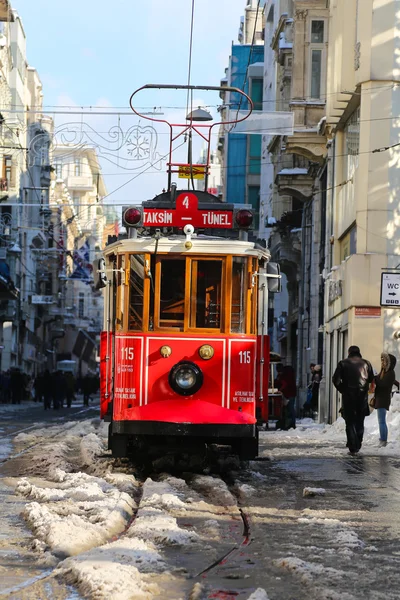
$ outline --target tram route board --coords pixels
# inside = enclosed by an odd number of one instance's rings
[[[233,205],[228,205],[224,203],[217,203],[211,206],[199,205],[198,198],[194,193],[185,192],[178,195],[175,208],[170,205],[156,206],[151,202],[147,202],[143,203],[143,226],[162,226],[183,227],[189,224],[201,228],[219,228],[232,229],[234,226],[233,218],[234,214]],[[243,208],[251,209],[251,206],[245,205]]]
[[[400,273],[392,272],[383,272],[381,278],[381,289],[380,302],[381,306],[388,307],[400,307]]]

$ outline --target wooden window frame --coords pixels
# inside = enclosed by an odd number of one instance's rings
[[[143,326],[141,332],[145,333],[151,332],[180,333],[225,335],[255,335],[257,323],[257,293],[258,285],[252,286],[253,273],[258,270],[258,259],[252,256],[240,255],[200,255],[182,256],[185,261],[185,293],[183,326],[160,326],[161,263],[165,260],[173,260],[179,257],[166,254],[157,255],[153,273],[154,281],[154,301],[153,328],[149,330],[151,283],[148,272],[153,254],[141,252],[126,252],[117,254],[117,269],[121,268],[123,255],[125,262],[124,273],[117,273],[117,283],[120,276],[122,280],[122,285],[117,284],[116,299],[115,330],[119,333],[128,333],[139,334],[140,332],[129,329],[129,308],[130,296],[129,289],[130,267],[130,256],[139,254],[144,256],[145,266],[143,305]],[[221,278],[220,328],[201,328],[190,326],[190,315],[194,310],[196,300],[195,295],[196,279],[191,277],[193,267],[199,260],[204,261],[222,261]],[[247,288],[245,302],[245,326],[243,334],[236,334],[231,331],[232,309],[232,272],[234,256],[247,259]],[[124,304],[123,321],[118,328],[117,319],[121,316],[120,306],[121,302],[122,286],[126,286],[124,292]]]

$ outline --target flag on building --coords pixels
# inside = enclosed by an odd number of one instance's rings
[[[90,245],[88,239],[79,249],[74,251],[73,256],[73,261],[75,265],[75,269],[71,277],[71,278],[80,280],[84,281],[88,283],[93,279],[92,274],[93,267],[90,261]]]

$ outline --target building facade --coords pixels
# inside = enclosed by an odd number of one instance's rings
[[[79,374],[95,373],[97,369],[96,355],[103,318],[103,298],[101,292],[94,290],[93,283],[92,263],[103,247],[103,239],[106,217],[103,210],[102,199],[107,194],[96,152],[92,147],[82,146],[57,145],[53,151],[53,178],[50,199],[52,214],[52,227],[59,251],[58,275],[53,278],[54,285],[53,294],[57,294],[58,302],[53,310],[60,318],[58,322],[61,337],[55,338],[54,351],[56,360],[75,360]]]
[[[248,203],[254,207],[255,219],[255,234],[258,238],[260,206],[261,143],[261,135],[250,135],[234,133],[229,127],[221,127],[218,146],[218,157],[222,168],[223,198],[226,202],[235,203]],[[262,37],[262,11],[255,0],[250,0],[245,8],[245,15],[241,22],[239,32],[239,44],[232,44],[226,76],[221,82],[222,86],[236,87],[243,90],[253,100],[254,110],[262,110],[263,78],[263,65],[264,45]],[[224,104],[221,112],[222,120],[227,121],[236,118],[239,110],[246,111],[248,102],[235,93],[225,91],[220,94]]]
[[[400,39],[400,26],[398,3],[394,0],[383,2],[376,0],[338,0],[330,3],[330,18],[326,121],[321,123],[321,129],[329,141],[328,175],[326,264],[323,274],[325,281],[325,387],[321,396],[322,419],[333,420],[338,416],[339,396],[330,383],[333,371],[338,361],[345,356],[349,345],[357,344],[378,371],[380,366],[380,353],[385,349],[399,358],[399,348],[396,336],[400,328],[400,314],[396,308],[380,308],[381,273],[385,271],[398,272],[400,248],[398,231],[399,215],[398,191],[400,186],[398,116],[400,112],[399,71]]]
[[[326,139],[318,124],[325,117],[329,15],[326,2],[322,0],[267,0],[264,9],[264,33],[265,41],[263,102],[265,111],[291,111],[294,115],[294,130],[292,135],[263,135],[262,144],[261,184],[261,210],[265,228],[264,232],[273,259],[280,264],[283,275],[284,294],[273,296],[270,308],[270,331],[273,349],[280,353],[284,361],[294,367],[297,374],[299,412],[304,402],[310,375],[309,364],[322,362],[324,338],[319,329],[323,323],[324,284],[320,276],[324,263],[324,253],[320,251],[325,245],[324,197],[326,185]]]

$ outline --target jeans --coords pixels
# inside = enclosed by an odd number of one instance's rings
[[[291,398],[290,397],[286,407],[287,421],[287,426],[288,428],[296,426],[296,422],[295,397]]]
[[[388,430],[386,422],[386,417],[387,409],[383,408],[378,408],[377,411],[379,428],[380,436],[380,441],[387,441],[388,434]]]

